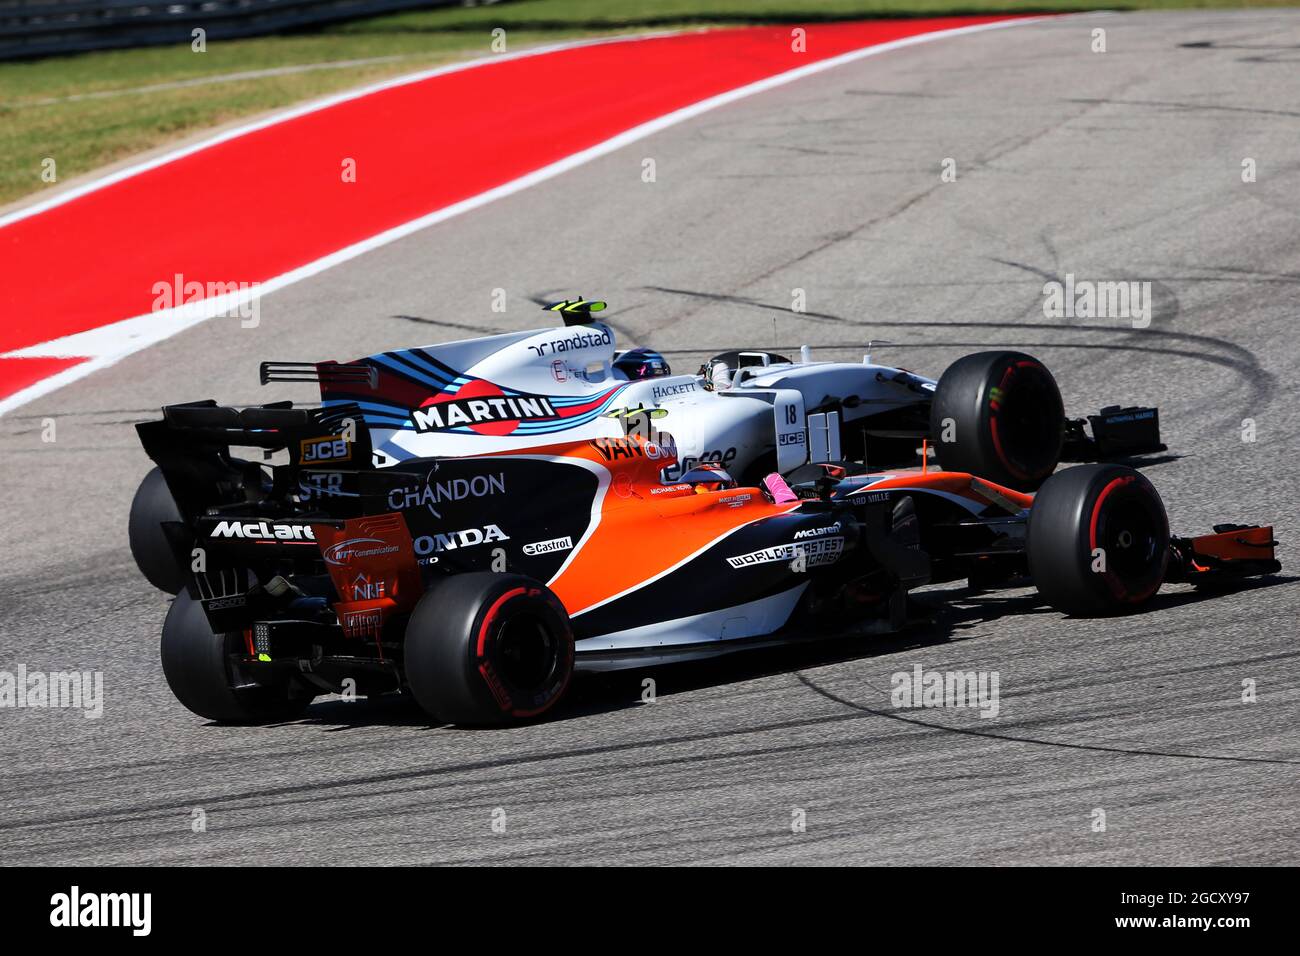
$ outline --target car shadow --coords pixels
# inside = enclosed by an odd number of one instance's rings
[[[1257,578],[1247,578],[1235,580],[1226,579],[1216,584],[1201,585],[1187,590],[1171,591],[1163,590],[1133,614],[1139,616],[1218,599],[1230,595],[1270,589],[1300,582],[1300,576],[1275,574]]]
[[[1117,464],[1138,469],[1166,464],[1180,460],[1189,456],[1182,454],[1157,454],[1132,457],[1118,457],[1105,459],[1106,463]]]
[[[655,699],[810,669],[975,639],[985,626],[1000,620],[1040,615],[1058,620],[1063,617],[1032,592],[1009,593],[956,586],[914,594],[909,604],[909,624],[904,631],[885,634],[818,634],[806,631],[791,633],[792,643],[779,646],[747,648],[709,659],[649,665],[614,672],[577,674],[563,702],[540,722],[563,722],[644,706],[645,680],[652,680]],[[333,698],[314,703],[307,713],[293,724],[333,733],[376,726],[451,729],[451,725],[435,723],[407,695],[392,693],[349,701]],[[1128,617],[1143,616],[1220,598],[1226,593],[1243,593],[1296,584],[1300,577],[1280,575],[1234,582],[1221,588],[1165,591]],[[489,732],[496,728],[453,728],[458,732]]]
[[[301,718],[291,722],[297,726],[312,727],[331,733],[375,727],[431,727],[448,726],[435,723],[415,702],[411,696],[398,692],[346,700],[338,697],[315,700]]]

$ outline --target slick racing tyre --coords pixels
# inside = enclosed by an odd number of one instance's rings
[[[1053,475],[1036,494],[1028,520],[1027,548],[1030,573],[1041,596],[1056,609],[1078,616],[1100,616],[1134,609],[1155,595],[1164,579],[1170,535],[1164,506],[1156,490],[1142,474],[1128,467],[1110,464],[1093,464],[1070,468]]]
[[[574,641],[567,614],[557,598],[541,583],[520,575],[492,573],[463,573],[446,578],[422,595],[408,623],[405,640],[405,676],[416,702],[427,712],[442,722],[466,725],[503,725],[539,716],[553,706],[566,690],[574,667]]]
[[[1057,384],[1047,368],[1035,358],[1019,352],[992,351],[970,354],[953,363],[940,377],[931,407],[931,440],[940,463],[945,470],[967,472],[1014,489],[1034,489],[1052,473],[1060,458],[1064,437],[1064,408]]]
[[[164,624],[161,642],[161,658],[164,675],[175,697],[189,710],[202,717],[223,723],[258,724],[279,722],[299,717],[311,702],[313,694],[287,681],[275,686],[247,684],[239,674],[232,659],[242,649],[243,637],[237,632],[217,634],[212,631],[201,604],[182,591],[172,604]]]
[[[130,510],[128,528],[130,550],[141,573],[154,587],[171,594],[176,594],[185,586],[186,576],[184,568],[178,563],[161,527],[161,522],[179,522],[183,519],[159,468],[155,467],[145,477],[136,492]]]

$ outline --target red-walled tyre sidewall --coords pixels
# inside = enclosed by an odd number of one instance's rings
[[[1066,469],[1052,476],[1038,492],[1030,511],[1027,538],[1029,570],[1039,592],[1055,608],[1077,616],[1098,616],[1135,610],[1151,599],[1161,587],[1168,556],[1169,533],[1166,512],[1158,493],[1147,479],[1134,469],[1114,464],[1093,464]]]
[[[1020,352],[993,351],[969,354],[951,365],[940,378],[931,407],[931,439],[941,466],[947,470],[967,472],[1005,486],[1025,490],[1034,489],[1052,474],[1060,459],[1064,438],[1064,406],[1054,378],[1041,361]]]
[[[414,611],[406,629],[404,659],[407,684],[420,707],[440,721],[464,725],[503,725],[536,719],[548,711],[562,698],[574,670],[574,638],[566,611],[555,595],[541,583],[520,575],[481,572],[451,575],[425,591]]]

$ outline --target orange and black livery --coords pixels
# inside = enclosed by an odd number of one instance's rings
[[[319,381],[323,405],[305,409],[283,402],[239,409],[207,401],[165,407],[161,419],[137,426],[144,449],[157,465],[140,486],[130,513],[131,551],[146,578],[175,596],[161,636],[163,672],[180,703],[206,718],[234,722],[278,721],[347,686],[363,694],[407,692],[436,720],[466,725],[538,719],[562,700],[575,671],[632,668],[838,634],[866,635],[906,628],[916,614],[911,592],[933,583],[964,582],[981,589],[1035,587],[1044,602],[1073,617],[1142,611],[1167,582],[1219,587],[1280,570],[1271,526],[1225,523],[1198,537],[1172,533],[1161,496],[1132,458],[1162,448],[1155,408],[1111,406],[1087,420],[1066,418],[1055,381],[1040,361],[1018,352],[980,352],[959,360],[938,380],[871,363],[799,362],[765,351],[720,353],[696,375],[673,375],[665,358],[647,348],[616,352],[611,328],[594,320],[605,304],[580,298],[556,304],[565,326],[378,354],[350,363],[263,363],[262,381]],[[1063,459],[1125,458],[1060,468]]]

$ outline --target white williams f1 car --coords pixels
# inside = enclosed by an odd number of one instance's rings
[[[1056,382],[1041,362],[1017,352],[981,352],[959,359],[938,382],[903,369],[871,363],[814,362],[804,348],[801,362],[766,351],[737,350],[717,355],[695,374],[673,374],[666,360],[648,349],[616,352],[613,330],[592,318],[605,304],[578,299],[549,307],[563,316],[567,327],[506,334],[380,354],[349,364],[262,363],[262,381],[319,379],[327,408],[355,402],[369,431],[377,468],[415,459],[512,451],[560,440],[572,441],[628,434],[628,413],[654,410],[639,419],[646,430],[672,437],[677,461],[666,473],[682,473],[701,463],[718,463],[746,485],[771,472],[785,473],[808,462],[851,460],[871,468],[917,464],[917,446],[928,438],[943,468],[972,472],[1010,487],[1033,489],[1064,460],[1110,459],[1161,450],[1157,409],[1113,406],[1088,419],[1066,419]]]

